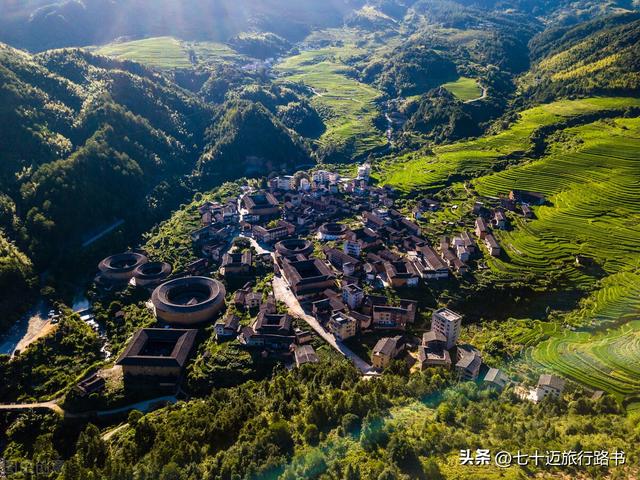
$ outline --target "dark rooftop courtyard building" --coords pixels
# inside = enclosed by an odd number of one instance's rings
[[[245,195],[242,199],[242,205],[250,215],[265,216],[275,215],[279,213],[279,203],[275,196],[269,192],[259,192]]]
[[[164,383],[173,383],[177,382],[187,361],[196,337],[197,330],[187,329],[168,329],[146,328],[138,331],[117,361],[117,365],[122,366],[125,379],[139,378],[146,379],[157,379]]]
[[[314,258],[303,260],[291,260],[283,257],[282,262],[282,271],[287,282],[290,286],[292,291],[298,296],[305,296],[319,293],[327,289],[335,286],[335,278],[328,266],[319,259]]]

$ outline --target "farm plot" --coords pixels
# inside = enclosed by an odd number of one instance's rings
[[[568,129],[563,132],[562,141],[569,144],[571,148],[563,148],[559,141],[544,158],[478,179],[473,184],[481,195],[497,196],[513,189],[529,190],[544,193],[550,202],[547,206],[534,207],[536,219],[526,221],[518,218],[512,231],[497,234],[507,256],[489,261],[493,274],[500,278],[519,278],[526,272],[540,277],[552,272],[563,272],[571,284],[591,288],[598,284],[598,289],[582,303],[581,308],[566,317],[566,323],[581,326],[580,330],[559,332],[533,349],[529,358],[544,367],[592,387],[612,393],[621,401],[629,402],[640,399],[640,258],[637,246],[640,242],[640,119],[625,119],[619,118]],[[604,277],[599,283],[574,261],[577,254],[592,259],[599,269],[595,277]]]
[[[490,263],[497,275],[520,276],[523,270],[542,275],[560,267],[576,282],[587,280],[574,260],[577,254],[593,259],[608,275],[630,268],[637,268],[640,262],[637,246],[640,240],[640,119],[618,119],[614,121],[600,122],[565,130],[567,134],[580,140],[577,151],[554,153],[540,160],[477,179],[473,184],[481,195],[496,195],[506,193],[513,189],[529,190],[544,193],[551,203],[547,206],[535,207],[536,220],[530,221],[518,220],[515,230],[498,234],[508,258],[494,259]]]
[[[441,86],[450,91],[453,95],[462,101],[467,101],[479,98],[482,94],[482,90],[476,79],[465,77],[460,77],[459,79],[453,82],[446,83]]]
[[[97,47],[88,47],[98,54],[116,58],[134,61],[153,67],[162,69],[185,68],[190,68],[196,65],[207,64],[223,61],[235,61],[244,58],[225,44],[213,42],[185,42],[172,37],[155,37],[125,42],[116,42]]]
[[[388,159],[379,164],[373,176],[382,184],[388,184],[404,192],[437,190],[455,181],[484,174],[504,156],[527,152],[532,146],[530,137],[537,128],[557,123],[569,117],[600,111],[621,109],[628,106],[640,106],[640,99],[603,97],[578,100],[564,100],[526,110],[520,113],[520,118],[509,128],[497,134],[470,141],[463,141],[435,148],[432,154],[411,153],[398,158]]]
[[[532,358],[544,366],[561,374],[591,387],[611,393],[621,401],[629,402],[640,400],[640,321],[634,321],[615,329],[608,330],[594,335],[588,332],[573,332],[554,337],[540,344],[532,353]]]
[[[346,61],[349,57],[362,52],[352,47],[332,47],[323,49],[305,51],[300,54],[286,59],[275,67],[280,74],[283,81],[299,83],[308,86],[314,95],[311,101],[322,117],[326,125],[327,129],[320,139],[320,143],[340,151],[352,157],[358,157],[371,150],[385,145],[384,133],[375,127],[374,121],[380,114],[375,102],[382,94],[377,90],[352,78],[353,69],[347,65]]]

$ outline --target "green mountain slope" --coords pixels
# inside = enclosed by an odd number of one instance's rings
[[[309,162],[309,151],[301,138],[291,132],[270,112],[260,103],[238,100],[225,103],[213,120],[213,125],[207,132],[208,146],[199,161],[199,174],[206,179],[207,183],[212,182],[216,183],[243,175],[252,176],[260,173],[277,171],[282,168],[288,168]]]
[[[88,233],[115,218],[149,216],[150,220],[164,208],[175,201],[178,188],[168,189],[164,197],[156,195],[153,188],[163,181],[184,176],[194,168],[211,114],[210,108],[193,96],[178,88],[167,79],[138,65],[109,60],[79,51],[57,51],[31,56],[5,46],[0,46],[0,64],[2,109],[0,113],[4,127],[0,133],[0,146],[4,153],[1,169],[0,186],[14,201],[28,231],[29,251],[41,260],[59,252],[62,243],[70,245],[80,243]],[[136,188],[120,189],[116,186],[127,177],[125,184]],[[132,214],[127,205],[139,205],[138,214]]]
[[[589,22],[555,35],[547,34],[532,40],[532,55],[537,59],[531,70],[520,81],[520,87],[524,96],[531,101],[545,101],[562,96],[604,94],[609,93],[626,94],[637,93],[640,89],[640,17],[636,14],[628,14]]]

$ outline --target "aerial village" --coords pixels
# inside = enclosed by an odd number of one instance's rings
[[[310,342],[314,335],[353,363],[367,377],[379,375],[395,361],[405,361],[414,369],[440,368],[450,370],[464,381],[477,381],[491,388],[503,389],[511,381],[505,372],[484,363],[480,350],[459,341],[463,315],[443,306],[427,312],[419,312],[420,287],[469,274],[472,265],[483,265],[478,259],[503,253],[493,231],[509,227],[506,211],[531,219],[530,205],[544,204],[545,199],[537,193],[514,191],[490,208],[477,201],[473,208],[475,228],[430,241],[418,223],[442,208],[439,201],[424,198],[407,215],[395,209],[394,190],[370,184],[371,165],[359,165],[356,178],[343,178],[336,172],[321,170],[271,178],[264,189],[243,186],[241,194],[218,202],[204,202],[198,208],[201,226],[191,233],[190,241],[199,258],[177,273],[168,263],[150,261],[145,251],[131,251],[111,256],[99,263],[96,284],[106,291],[130,285],[147,290],[158,326],[138,330],[116,362],[129,384],[179,385],[196,341],[198,330],[212,325],[216,342],[236,342],[243,348],[283,361],[291,369],[320,359]],[[565,381],[552,375],[541,375],[536,388],[516,387],[519,397],[537,402],[550,395],[561,396]],[[257,266],[273,275],[272,287],[267,295],[255,289]],[[85,394],[99,390],[105,384],[96,373],[78,385]],[[354,347],[363,336],[377,339],[366,357]],[[419,315],[430,315],[430,327],[413,328]],[[242,321],[241,314],[251,322]]]

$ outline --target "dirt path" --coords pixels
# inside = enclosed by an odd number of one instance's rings
[[[65,413],[63,409],[54,401],[48,402],[33,403],[11,404],[6,404],[0,405],[0,410],[9,411],[29,410],[36,409],[48,409],[60,415],[64,415]]]
[[[465,101],[464,103],[471,103],[476,102],[482,100],[486,98],[488,94],[488,90],[486,87],[482,87],[481,85],[482,91],[482,95],[479,97]]]

